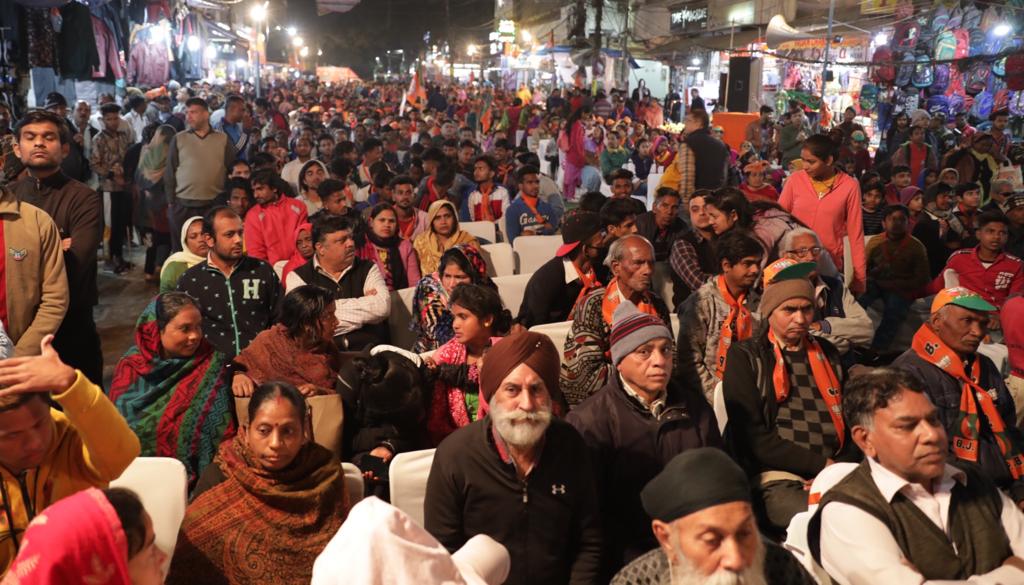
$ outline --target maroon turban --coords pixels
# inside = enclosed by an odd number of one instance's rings
[[[552,400],[555,414],[565,413],[564,402],[559,386],[560,357],[558,351],[548,337],[539,333],[527,331],[513,334],[496,343],[485,355],[480,373],[479,385],[482,398],[488,402],[508,375],[521,364],[527,364],[544,381]]]

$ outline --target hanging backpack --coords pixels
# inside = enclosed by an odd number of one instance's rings
[[[874,83],[881,84],[889,84],[893,83],[896,77],[896,68],[893,63],[894,57],[891,50],[887,45],[876,48],[872,58],[871,78]]]
[[[954,57],[954,59],[961,59],[967,57],[970,51],[970,39],[968,30],[958,29],[953,32],[956,42],[956,47]]]
[[[894,83],[898,87],[906,87],[910,85],[915,71],[916,60],[913,54],[907,53],[897,60],[900,63],[897,67],[896,77]]]
[[[1009,108],[1012,115],[1019,116],[1024,116],[1024,91],[1017,91],[1012,93],[1009,103]]]
[[[934,77],[933,82],[928,89],[929,95],[937,95],[945,93],[948,88],[950,81],[950,74],[951,66],[946,63],[935,65],[933,75]]]
[[[965,77],[964,86],[966,92],[971,95],[977,95],[987,88],[990,68],[988,63],[978,61],[971,64]]]
[[[972,2],[963,9],[962,28],[973,31],[981,29],[981,23],[983,15],[982,11],[976,7]]]
[[[949,98],[944,95],[934,95],[929,97],[926,103],[928,112],[933,115],[937,113],[941,113],[949,116]]]
[[[937,35],[948,30],[948,23],[950,16],[949,10],[944,5],[940,5],[935,8],[931,18],[931,28]]]
[[[963,9],[958,5],[950,10],[948,22],[946,24],[946,30],[956,30],[962,28],[963,14]],[[955,3],[959,5],[959,0]]]
[[[1007,110],[1009,107],[1010,92],[1006,89],[1001,89],[994,92],[993,105],[993,111],[998,111]]]
[[[969,29],[969,51],[968,56],[971,57],[987,55],[987,40],[985,32],[979,29]]]
[[[877,85],[871,84],[869,83],[862,86],[859,98],[859,104],[862,112],[871,112],[876,108],[878,101],[879,89]]]
[[[1005,61],[1005,72],[1004,79],[1009,90],[1016,91],[1020,91],[1024,90],[1024,52],[1009,55]]]
[[[981,30],[991,31],[991,30],[1002,22],[1002,16],[995,5],[989,5],[987,9],[983,13],[980,25]]]
[[[966,105],[964,96],[959,94],[947,95],[947,106],[950,118],[958,113],[967,111],[970,109]]]
[[[920,34],[920,28],[916,19],[909,19],[900,23],[895,26],[894,35],[892,43],[897,49],[904,50],[911,50],[915,48]]]
[[[1001,78],[1005,77],[1006,56],[993,62],[991,71],[992,75]]]
[[[934,81],[934,71],[931,58],[925,54],[918,54],[915,59],[915,65],[912,80],[913,86],[919,89],[924,89],[930,87]]]
[[[935,50],[934,54],[936,61],[948,61],[956,58],[957,42],[957,37],[953,31],[941,31],[935,41]]]
[[[981,119],[988,119],[988,118],[993,110],[994,100],[994,96],[989,92],[985,91],[975,96],[974,103],[971,109],[971,115]]]

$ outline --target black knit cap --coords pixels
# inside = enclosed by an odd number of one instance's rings
[[[740,501],[751,502],[750,486],[745,472],[721,449],[706,447],[688,450],[672,459],[658,475],[648,482],[640,494],[643,507],[650,517],[665,522],[671,522],[691,514],[717,505]]]

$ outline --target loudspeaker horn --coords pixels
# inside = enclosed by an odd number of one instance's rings
[[[776,49],[781,44],[792,41],[819,38],[818,35],[810,34],[799,31],[787,23],[783,15],[775,15],[770,20],[767,26],[766,33],[766,43],[769,48]]]

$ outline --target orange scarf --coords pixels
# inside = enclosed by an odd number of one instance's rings
[[[952,450],[957,457],[965,461],[978,462],[978,448],[977,441],[981,431],[978,409],[979,404],[1014,480],[1024,477],[1024,456],[1006,433],[1006,426],[995,405],[993,398],[978,383],[981,371],[980,356],[975,358],[970,377],[965,373],[963,361],[957,354],[944,344],[927,323],[921,326],[913,337],[912,348],[920,358],[949,374],[963,384],[956,436],[952,437]]]
[[[812,335],[806,335],[804,343],[815,384],[827,407],[837,432],[839,443],[837,451],[843,448],[845,437],[845,423],[842,416],[841,401],[841,387],[835,373],[817,340]],[[768,339],[773,346],[776,360],[773,373],[773,381],[777,402],[781,403],[787,399],[790,388],[781,346],[769,328]]]
[[[520,196],[524,202],[533,214],[535,219],[540,224],[544,225],[548,221],[537,211],[538,197],[533,197],[529,196],[524,193],[520,193]]]
[[[730,311],[722,325],[717,351],[715,375],[719,380],[723,379],[727,352],[734,341],[738,342],[751,337],[753,326],[751,313],[745,303],[747,294],[741,294],[737,298],[733,298],[728,289],[724,275],[719,275],[717,279],[718,290],[723,298],[730,307]]]
[[[494,219],[490,203],[490,195],[494,189],[494,185],[493,181],[488,188],[484,188],[483,183],[479,187],[479,191],[481,194],[481,208],[482,217],[479,221],[494,221]]]
[[[597,279],[596,272],[592,269],[587,273],[582,272],[574,262],[570,262],[577,274],[582,284],[581,290],[576,299],[572,308],[569,313],[569,320],[572,320],[572,317],[575,313],[576,308],[582,301],[588,295],[595,290],[603,286]]]
[[[611,328],[612,322],[612,318],[615,310],[621,301],[620,295],[618,289],[617,279],[613,278],[609,283],[605,290],[605,295],[602,304],[602,314],[605,321]],[[643,300],[636,304],[639,311],[656,317],[661,318],[650,299],[648,293],[642,293]]]

